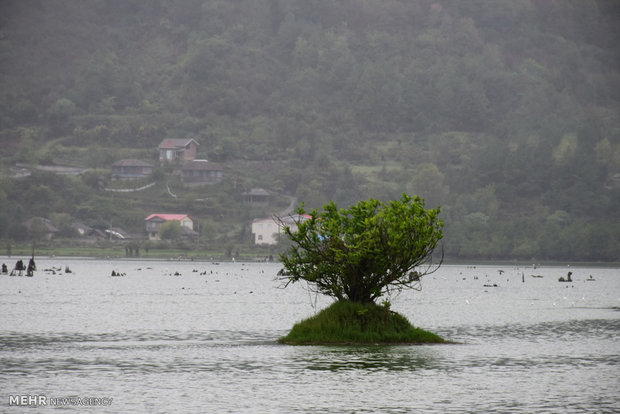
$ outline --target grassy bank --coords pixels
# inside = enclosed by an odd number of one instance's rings
[[[310,344],[359,344],[380,343],[397,344],[408,343],[412,344],[433,343],[446,343],[444,339],[433,333],[414,327],[406,318],[399,314],[391,311],[386,307],[373,304],[362,304],[346,301],[338,301],[315,316],[295,324],[289,334],[279,340],[280,343],[297,345]]]
[[[195,248],[190,250],[171,247],[167,248],[160,248],[140,249],[139,256],[127,256],[124,245],[107,243],[99,245],[89,245],[73,246],[49,243],[44,245],[37,245],[34,250],[35,257],[84,257],[120,259],[124,258],[157,259],[174,259],[181,258],[201,260],[216,260],[220,261],[231,260],[231,257],[227,255],[225,249],[205,249]],[[23,257],[31,256],[33,249],[31,244],[26,243],[10,244],[10,247],[4,246],[0,247],[0,256]],[[269,255],[269,252],[257,251],[240,251],[234,250],[236,260],[260,260]]]

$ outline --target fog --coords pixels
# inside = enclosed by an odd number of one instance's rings
[[[501,2],[314,0],[168,1],[3,1],[0,7],[0,237],[4,243],[29,243],[84,244],[100,242],[95,230],[121,229],[139,244],[146,242],[145,218],[154,213],[189,214],[197,234],[178,242],[183,248],[231,252],[255,249],[251,223],[285,210],[293,198],[309,207],[320,207],[331,200],[344,207],[363,199],[395,200],[404,192],[422,196],[430,207],[440,206],[446,224],[444,246],[447,256],[458,259],[493,259],[607,261],[620,259],[620,132],[619,3],[610,0],[566,2],[517,0]],[[160,145],[167,139],[193,139],[198,145],[194,158],[208,162],[183,170],[186,162],[160,163]],[[259,188],[270,194],[265,202],[248,203],[243,194]],[[75,226],[89,227],[89,235],[80,235]],[[266,254],[278,251],[278,245],[265,248]],[[58,232],[46,231],[48,221]],[[35,217],[36,226],[25,224]]]

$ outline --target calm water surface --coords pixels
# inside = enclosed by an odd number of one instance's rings
[[[423,280],[423,291],[409,291],[391,299],[394,308],[416,325],[460,343],[456,345],[410,346],[286,346],[275,343],[296,322],[331,304],[330,299],[311,295],[300,285],[280,290],[274,276],[280,268],[278,264],[47,259],[37,260],[39,270],[33,278],[0,276],[0,413],[55,411],[61,403],[67,411],[104,413],[237,412],[261,413],[321,412],[538,413],[620,412],[620,269],[573,267],[573,283],[561,283],[556,280],[567,273],[567,267],[543,267],[445,266]],[[11,395],[45,396],[47,404],[35,408],[11,405]],[[70,405],[61,397],[97,398],[109,405],[86,406]],[[69,266],[73,273],[44,271]],[[11,267],[18,258],[0,258]],[[127,274],[123,277],[110,277],[112,270]]]

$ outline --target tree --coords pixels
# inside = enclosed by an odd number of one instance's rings
[[[160,238],[163,240],[173,240],[181,236],[182,232],[181,223],[177,220],[171,220],[162,224],[159,230]]]
[[[423,162],[414,169],[411,179],[410,186],[417,194],[423,194],[425,198],[431,201],[441,202],[446,199],[449,193],[449,187],[445,183],[445,175],[434,163]]]
[[[38,164],[37,154],[37,150],[40,145],[39,139],[40,133],[39,129],[35,127],[27,127],[25,128],[20,128],[19,132],[20,134],[20,148],[17,154],[17,159],[21,161],[27,162],[33,164]]]
[[[47,232],[46,226],[42,218],[34,218],[31,223],[28,229],[28,234],[30,238],[33,242],[36,241],[42,240]]]
[[[319,292],[333,297],[340,301],[345,300],[362,303],[372,303],[382,295],[408,288],[420,289],[419,280],[421,276],[434,272],[442,263],[433,264],[432,254],[443,236],[442,229],[445,223],[437,217],[441,208],[425,209],[423,199],[403,194],[401,199],[386,203],[373,199],[339,210],[334,201],[324,205],[322,213],[315,209],[310,214],[310,218],[297,220],[297,231],[288,226],[283,228],[293,245],[288,252],[280,255],[285,271],[281,278],[286,285],[306,279]],[[306,213],[303,206],[296,211],[303,217]]]
[[[49,123],[52,129],[57,134],[68,132],[67,129],[69,124],[69,120],[75,111],[76,107],[72,101],[66,98],[59,98],[48,110]]]

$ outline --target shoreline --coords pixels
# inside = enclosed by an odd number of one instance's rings
[[[212,261],[230,263],[238,262],[265,263],[280,263],[276,254],[272,255],[275,260],[271,261],[263,260],[270,255],[255,253],[243,254],[238,258],[231,258],[216,254],[211,255],[191,254],[181,251],[166,250],[166,253],[150,253],[136,257],[126,257],[122,255],[115,255],[69,254],[65,255],[61,254],[35,253],[35,259],[91,260],[126,261],[185,261],[190,262],[194,261],[203,262]],[[587,267],[620,268],[620,262],[589,262],[571,261],[567,262],[557,260],[541,261],[536,263],[520,260],[502,259],[494,260],[482,259],[478,261],[470,259],[466,260],[445,260],[441,266],[456,266],[489,267],[508,266],[534,269],[548,267]],[[9,261],[32,256],[32,252],[25,249],[19,249],[10,255],[4,254],[0,255],[0,260]]]

